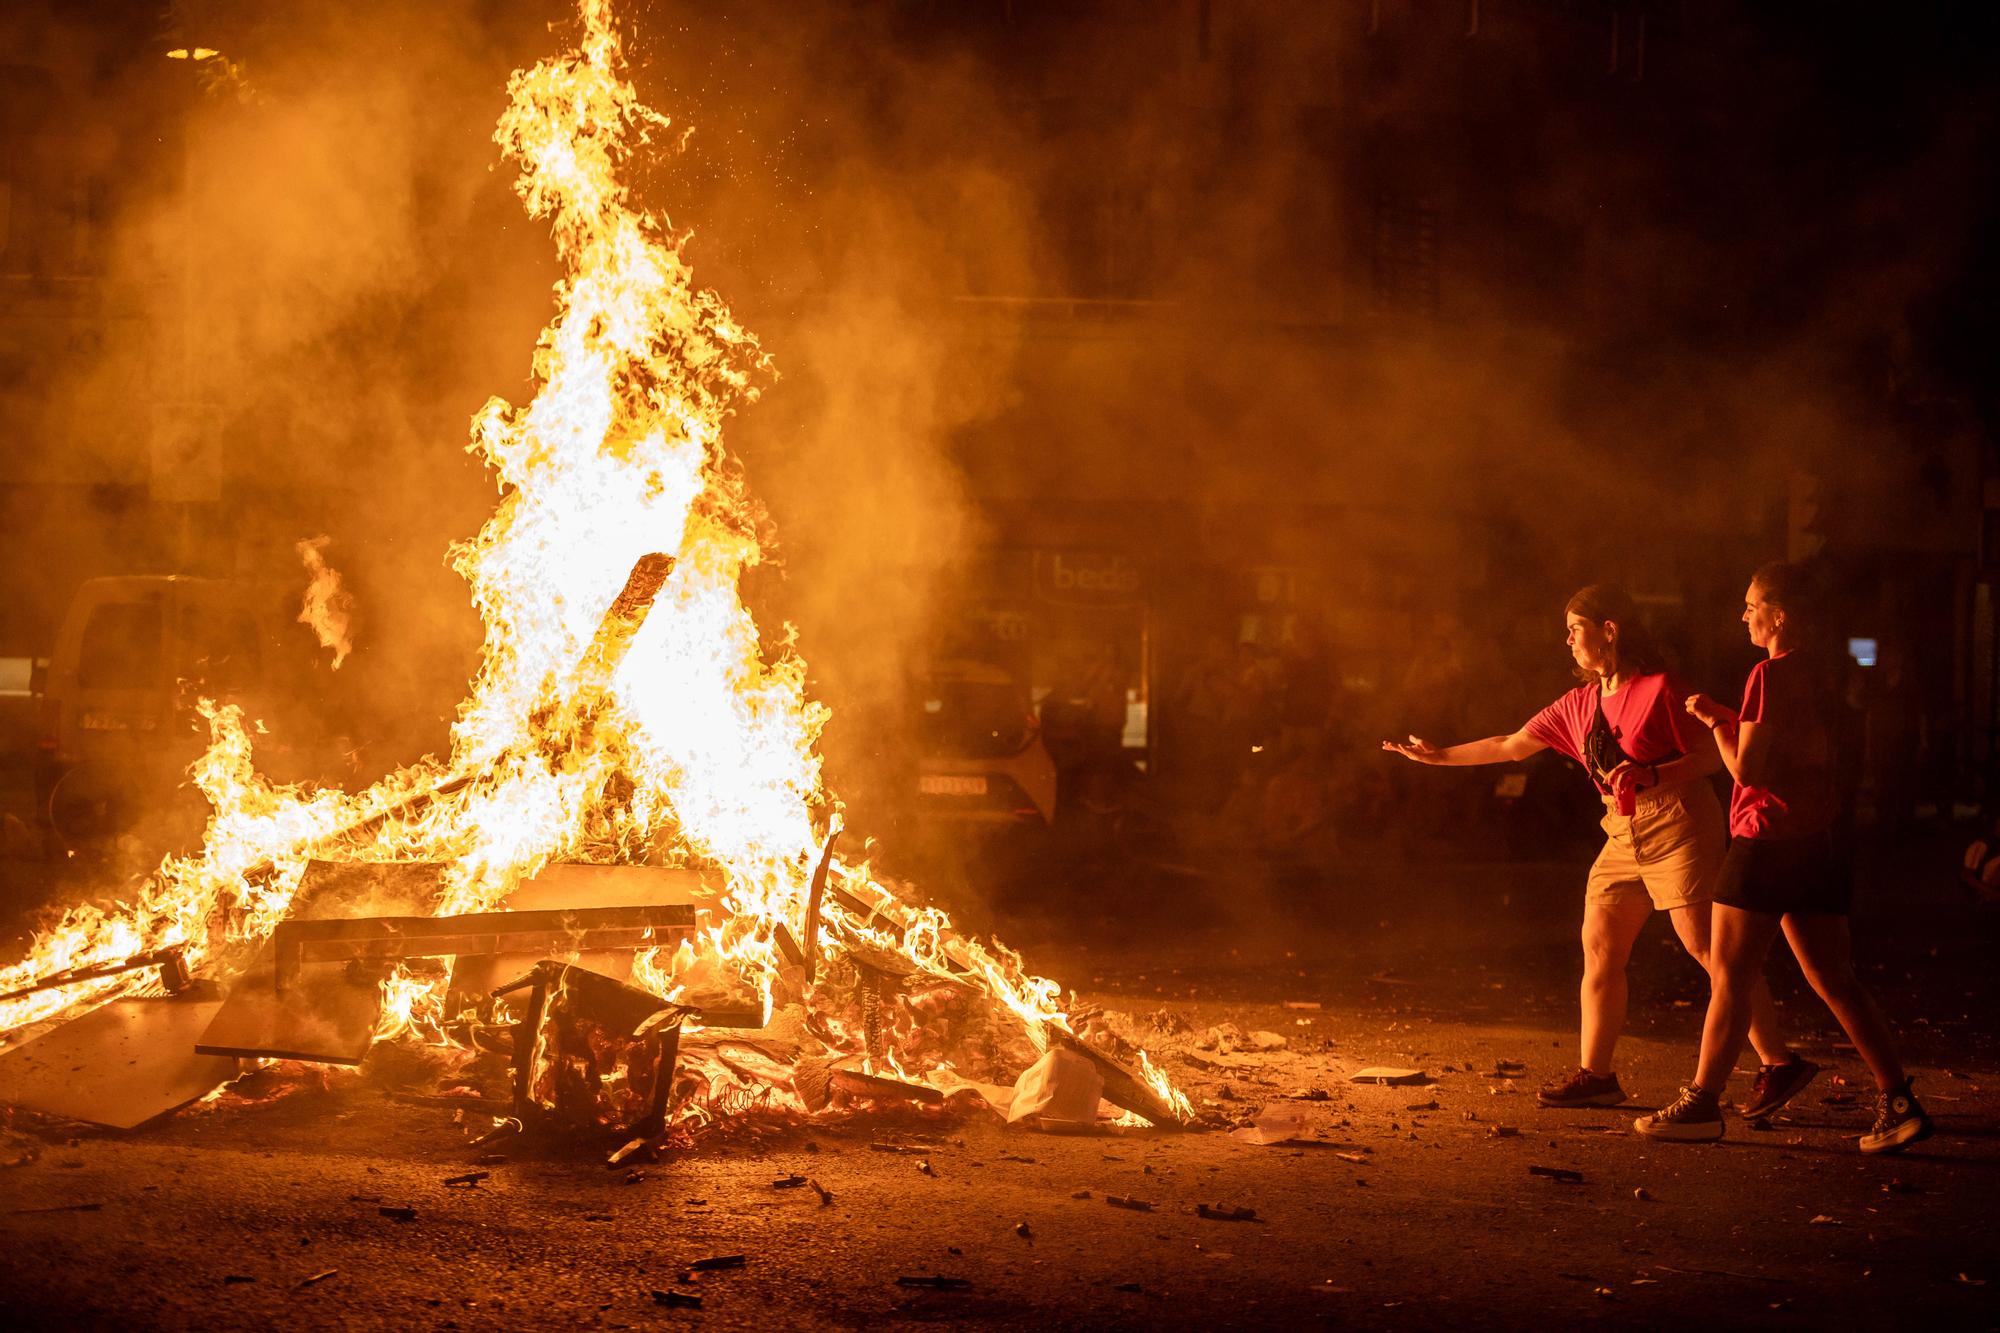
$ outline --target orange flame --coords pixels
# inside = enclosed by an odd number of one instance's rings
[[[295,543],[310,580],[296,622],[310,626],[321,645],[333,651],[332,669],[338,670],[353,649],[350,626],[352,599],[344,588],[340,574],[326,563],[322,552],[331,539],[324,535]]]

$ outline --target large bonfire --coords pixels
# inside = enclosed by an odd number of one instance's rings
[[[272,784],[254,769],[250,725],[235,706],[202,703],[212,740],[191,774],[213,809],[200,853],[166,859],[132,903],[74,908],[36,939],[28,959],[0,972],[0,994],[151,950],[180,947],[191,966],[225,978],[240,971],[288,912],[311,860],[441,863],[440,915],[491,910],[552,861],[698,866],[722,885],[719,908],[695,940],[639,956],[633,982],[675,1000],[693,977],[725,974],[772,1006],[782,939],[807,939],[808,895],[833,812],[814,746],[828,713],[805,695],[803,662],[766,646],[737,589],[761,553],[742,475],[721,442],[724,421],[754,397],[768,358],[715,293],[696,287],[682,250],[686,237],[634,203],[618,172],[631,154],[666,138],[670,121],[641,103],[623,71],[610,0],[580,0],[578,48],[516,73],[494,138],[519,168],[516,189],[531,217],[548,221],[566,272],[534,357],[535,396],[523,407],[494,398],[474,418],[471,447],[493,470],[503,498],[478,535],[451,553],[486,627],[481,666],[458,713],[448,758],[422,760],[359,792]],[[1059,986],[1029,973],[1011,950],[965,938],[939,910],[908,906],[863,866],[836,860],[821,917],[848,942],[954,984],[1040,1049],[1071,1033]],[[0,1004],[0,1032],[82,1012],[115,998],[158,991],[155,973],[132,971],[48,989]],[[385,981],[384,1031],[436,1038],[445,1026],[443,982],[402,969]],[[606,653],[600,629],[636,568],[668,572],[623,651]],[[918,1042],[881,1053],[895,1077],[949,1079],[951,1052]],[[862,1035],[832,1018],[814,1027],[831,1055],[862,1053]],[[1138,1053],[1151,1090],[1183,1118],[1188,1104]],[[795,1110],[796,1094],[773,1082],[754,1099]]]

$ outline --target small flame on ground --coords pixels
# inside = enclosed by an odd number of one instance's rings
[[[1148,1087],[1170,1110],[1176,1119],[1183,1124],[1192,1122],[1197,1115],[1191,1102],[1152,1061],[1146,1051],[1142,1049],[1138,1053],[1139,1073]]]

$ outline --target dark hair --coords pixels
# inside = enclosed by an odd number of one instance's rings
[[[1762,592],[1765,602],[1784,611],[1792,622],[1794,635],[1804,638],[1820,628],[1824,618],[1824,590],[1816,571],[1808,565],[1779,561],[1765,564],[1756,570],[1751,583]]]
[[[1835,594],[1820,563],[1777,562],[1762,565],[1752,576],[1752,585],[1760,591],[1767,605],[1783,610],[1809,692],[1806,706],[1827,729],[1836,753],[1836,771],[1842,774],[1854,773],[1861,740],[1856,731],[1860,720],[1846,700],[1842,677],[1845,658],[1832,651],[1826,637],[1840,616]]]
[[[1646,674],[1663,670],[1666,664],[1665,656],[1632,598],[1620,585],[1598,584],[1584,587],[1571,597],[1565,607],[1565,615],[1574,614],[1594,624],[1615,623],[1619,630],[1615,647],[1618,666],[1631,673]],[[1578,666],[1575,670],[1579,680],[1597,680],[1599,674]]]

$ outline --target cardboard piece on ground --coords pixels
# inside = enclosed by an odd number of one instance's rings
[[[1433,1081],[1424,1071],[1398,1067],[1367,1067],[1348,1076],[1351,1083],[1401,1086],[1427,1084]]]
[[[1094,1063],[1079,1053],[1059,1046],[1052,1048],[1019,1076],[1006,1114],[1010,1124],[1033,1118],[1041,1122],[1094,1125],[1105,1082]]]
[[[345,963],[310,963],[302,966],[296,982],[283,993],[277,992],[271,948],[267,945],[260,960],[236,982],[194,1048],[202,1054],[285,1059],[358,1066],[372,1045],[381,1007],[381,987],[373,978],[351,980]]]
[[[1270,1107],[1259,1113],[1252,1125],[1232,1130],[1229,1135],[1233,1140],[1257,1146],[1272,1146],[1309,1139],[1310,1133],[1308,1121],[1302,1113],[1284,1108]]]
[[[128,998],[110,1002],[76,1020],[58,1026],[0,1056],[0,1103],[118,1129],[130,1129],[201,1098],[240,1072],[236,1058],[195,1053],[195,1040],[223,1006],[223,1001],[179,998]]]

